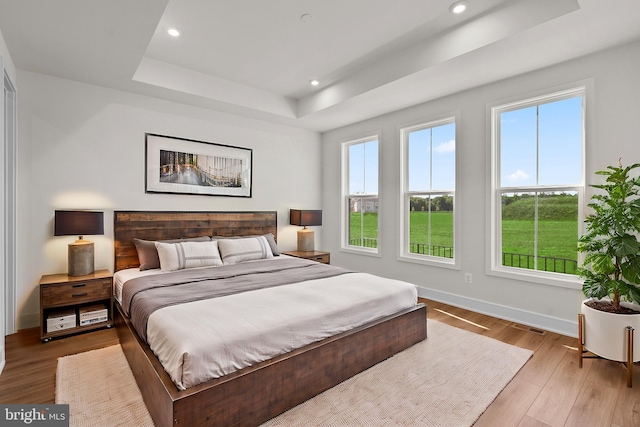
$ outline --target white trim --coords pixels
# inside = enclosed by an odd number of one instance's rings
[[[460,191],[459,166],[458,145],[460,141],[460,112],[456,111],[439,117],[429,121],[421,121],[399,126],[398,127],[400,151],[400,183],[399,192],[400,196],[399,209],[399,243],[396,257],[398,261],[420,264],[457,270],[461,269],[460,255],[461,241],[461,214],[459,210]],[[451,190],[434,191],[429,193],[453,194],[453,258],[447,258],[415,254],[408,252],[409,221],[407,220],[410,209],[405,196],[409,194],[427,194],[423,192],[411,192],[407,190],[409,177],[408,158],[408,135],[412,132],[425,129],[429,129],[448,124],[454,124],[456,149],[455,162],[455,188]]]
[[[584,282],[576,275],[558,273],[536,270],[513,267],[495,266],[493,269],[485,271],[487,275],[522,281],[544,285],[580,290]]]
[[[7,149],[7,143],[4,123],[5,121],[5,112],[4,77],[0,86],[3,88],[2,101],[0,104],[0,139],[1,143],[0,152],[0,190],[3,194],[0,199],[0,282],[0,304],[1,310],[6,313],[0,318],[0,336],[2,340],[0,343],[0,374],[6,363],[5,345],[6,341],[7,321],[6,306],[7,294],[9,290],[5,275],[6,269],[5,244],[6,238],[5,234],[7,226],[5,218],[6,202],[4,195],[5,191],[5,172],[6,166],[5,157]],[[3,57],[0,54],[0,69],[3,78],[5,74]]]
[[[341,148],[341,197],[340,250],[342,252],[381,257],[383,244],[382,246],[381,226],[382,222],[381,171],[381,157],[382,133],[380,130],[368,133],[358,137],[340,140]],[[349,245],[349,210],[348,201],[349,197],[357,196],[349,193],[349,147],[354,145],[373,141],[377,141],[378,152],[377,154],[378,172],[377,193],[368,193],[359,195],[366,198],[376,197],[378,200],[378,241],[377,248],[373,248],[361,247]]]
[[[379,249],[363,247],[349,246],[344,246],[340,248],[340,252],[369,256],[381,258],[381,254]]]
[[[16,231],[17,140],[17,98],[15,89],[8,72],[5,68],[5,63],[2,56],[0,56],[0,68],[2,79],[0,86],[3,90],[0,105],[0,138],[2,142],[0,150],[0,190],[2,194],[0,207],[0,312],[5,312],[0,321],[0,336],[2,340],[0,344],[0,374],[6,364],[5,341],[5,336],[15,332],[16,302],[16,246],[17,242]]]
[[[585,80],[553,89],[541,90],[533,94],[516,97],[487,104],[486,110],[488,126],[487,135],[489,152],[487,157],[488,185],[489,191],[487,197],[489,209],[486,232],[486,251],[488,255],[486,261],[486,274],[518,280],[523,280],[546,285],[577,289],[581,287],[582,281],[578,276],[535,270],[506,267],[502,266],[500,256],[502,239],[499,212],[500,195],[506,190],[512,189],[516,192],[521,192],[529,189],[535,191],[542,191],[546,189],[578,191],[578,236],[584,232],[584,223],[579,219],[584,218],[585,175],[587,126],[587,111],[586,104],[591,97],[592,87],[592,80]],[[500,122],[500,113],[549,103],[577,96],[581,96],[583,113],[582,128],[582,155],[581,162],[582,174],[580,183],[572,186],[548,186],[500,187],[500,148],[499,144]],[[578,263],[583,259],[578,253]]]
[[[416,254],[406,254],[404,255],[398,255],[397,260],[399,261],[430,266],[435,267],[445,268],[455,270],[461,270],[461,266],[457,259],[446,258],[442,257],[431,256]],[[455,252],[455,246],[454,249]]]
[[[577,337],[577,321],[571,321],[515,308],[457,295],[417,286],[418,296],[424,298],[440,302],[490,316],[542,329],[546,331],[558,333],[570,337]],[[427,306],[427,313],[431,309]]]
[[[533,106],[543,105],[562,100],[578,96],[586,92],[586,82],[570,85],[570,88],[560,89],[551,89],[535,95],[531,95],[522,99],[518,97],[514,100],[506,101],[506,103],[498,102],[492,104],[492,110],[503,112],[513,111],[526,108]]]
[[[4,303],[5,315],[4,333],[8,335],[16,332],[16,288],[17,260],[16,256],[17,250],[17,228],[16,219],[17,195],[17,92],[8,72],[4,69],[3,84],[4,90],[12,93],[11,111],[10,115],[6,110],[6,98],[3,102],[4,109],[1,116],[10,121],[10,129],[2,129],[5,141],[4,187],[3,191],[5,199],[4,214],[4,263],[5,299]]]

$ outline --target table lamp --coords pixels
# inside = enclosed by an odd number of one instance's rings
[[[94,273],[94,243],[90,241],[84,240],[83,235],[104,235],[104,227],[103,212],[91,211],[69,211],[55,210],[54,235],[59,236],[76,235],[80,237],[75,242],[68,245],[68,276],[82,276]]]
[[[308,226],[315,226],[322,225],[322,210],[300,210],[290,209],[290,224],[293,225],[303,226],[303,229],[298,231],[297,236],[298,251],[314,251],[314,231],[306,228]]]

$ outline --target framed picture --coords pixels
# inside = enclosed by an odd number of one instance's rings
[[[150,193],[163,193],[242,197],[252,197],[252,150],[245,148],[167,136],[145,133],[145,147],[146,151],[145,192]]]

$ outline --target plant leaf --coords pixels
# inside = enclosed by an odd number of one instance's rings
[[[635,285],[630,285],[629,288],[627,296],[627,300],[631,302],[633,302],[637,304],[640,304],[640,287],[639,287]]]
[[[586,278],[582,288],[584,295],[589,298],[596,298],[601,299],[609,295],[609,280],[608,276],[600,275],[591,275],[591,277]]]
[[[640,255],[634,255],[629,257],[626,261],[620,264],[620,268],[622,275],[622,277],[630,283],[635,285],[640,284]]]
[[[616,236],[612,237],[612,245],[615,249],[615,252],[618,257],[624,257],[637,254],[640,252],[640,245],[636,237],[629,234],[625,234],[621,236]]]
[[[602,253],[591,253],[585,258],[585,262],[590,262],[594,272],[607,275],[614,274],[616,270],[616,267],[613,262],[611,257],[609,255]]]

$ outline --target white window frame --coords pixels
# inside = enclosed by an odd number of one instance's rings
[[[460,193],[459,189],[458,166],[459,157],[457,153],[460,138],[459,113],[455,113],[430,121],[406,125],[399,128],[400,138],[400,169],[401,173],[400,186],[400,234],[398,260],[401,261],[460,270],[461,266],[459,254],[461,240],[459,231],[461,227],[459,205]],[[455,124],[456,155],[455,160],[455,188],[451,191],[434,190],[430,191],[409,191],[409,160],[408,137],[411,132],[442,126],[451,123]],[[409,217],[410,213],[410,196],[436,196],[453,194],[453,258],[448,258],[411,253],[409,249],[410,223]]]
[[[487,242],[488,263],[487,274],[496,276],[554,286],[576,289],[580,289],[583,281],[576,275],[513,267],[503,266],[501,259],[502,246],[501,201],[502,193],[514,193],[554,191],[569,191],[578,193],[578,235],[582,235],[584,231],[583,223],[585,200],[585,181],[586,171],[585,167],[587,128],[587,107],[591,83],[584,82],[579,85],[574,85],[554,90],[549,90],[533,96],[505,102],[500,102],[488,107],[490,122],[489,130],[490,134],[490,168],[491,172],[489,205],[491,210],[489,217],[490,224],[487,228],[488,237]],[[500,126],[500,113],[507,112],[559,101],[578,96],[582,96],[582,134],[581,183],[576,185],[549,185],[514,187],[501,187]],[[583,257],[578,253],[578,266]]]
[[[381,233],[382,215],[381,209],[382,205],[381,191],[381,164],[380,160],[381,144],[381,132],[370,133],[365,136],[355,138],[341,141],[341,179],[342,183],[341,198],[341,244],[340,251],[372,256],[380,257],[382,245]],[[378,142],[378,193],[353,194],[349,194],[349,180],[350,176],[349,165],[349,148],[354,145],[369,142],[374,140]],[[372,248],[350,245],[349,240],[350,209],[349,200],[351,197],[374,198],[378,198],[378,241],[377,248]]]

